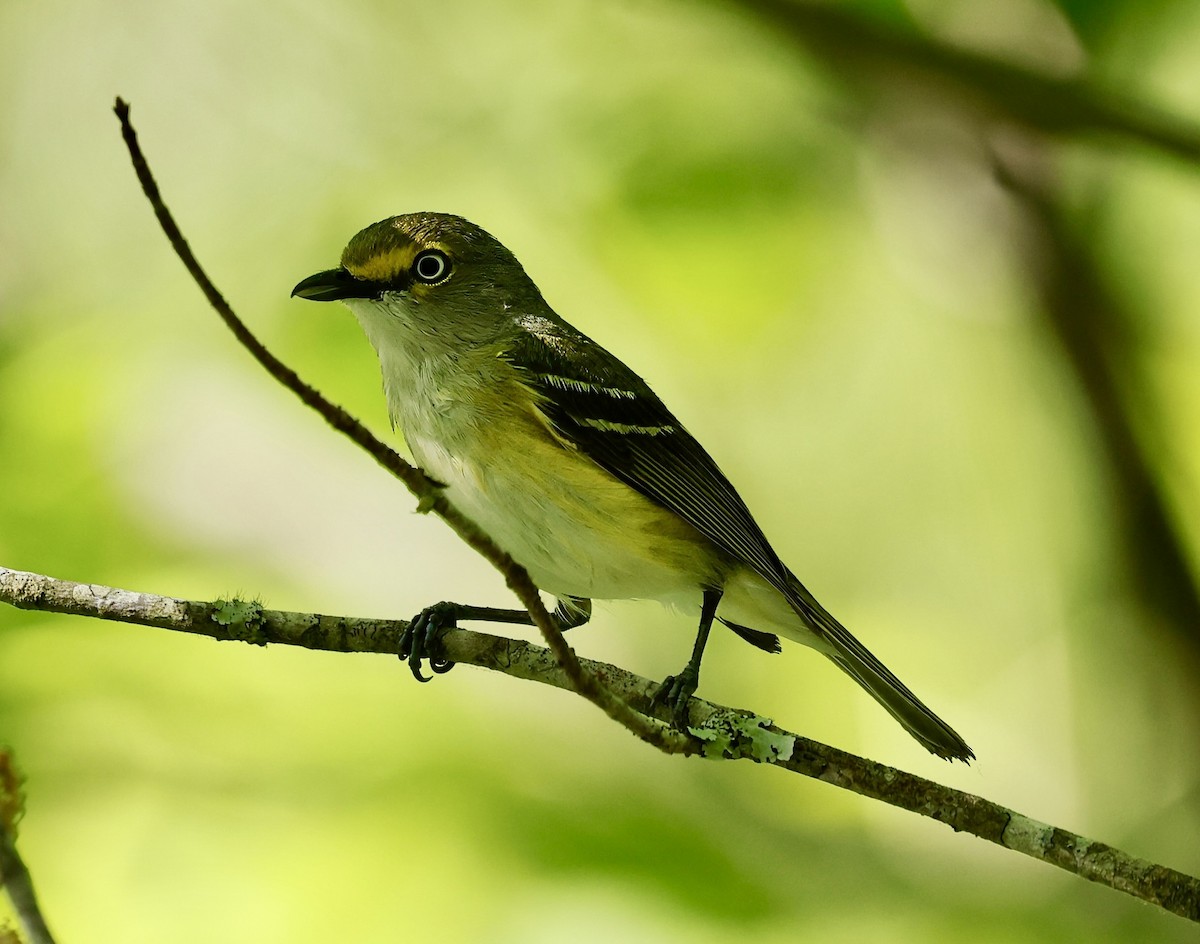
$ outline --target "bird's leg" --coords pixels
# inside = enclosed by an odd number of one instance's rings
[[[688,702],[698,687],[701,663],[717,607],[723,594],[721,589],[704,590],[699,626],[692,655],[689,661],[680,673],[666,678],[656,691],[651,701],[652,706],[663,703],[671,710],[675,727],[685,731],[688,720]]]
[[[444,601],[427,607],[415,616],[399,637],[399,658],[407,663],[415,678],[422,682],[431,681],[421,673],[422,663],[428,659],[431,671],[441,674],[450,670],[454,663],[446,658],[441,646],[441,637],[445,630],[456,627],[458,620],[476,620],[511,624],[534,625],[527,610],[473,606]],[[559,598],[552,617],[561,633],[584,624],[591,616],[591,599],[564,596]]]

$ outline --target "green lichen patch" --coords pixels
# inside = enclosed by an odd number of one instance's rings
[[[263,605],[257,601],[244,601],[236,599],[215,601],[211,615],[212,621],[226,628],[227,637],[232,640],[242,641],[255,645],[265,646],[268,642],[264,630]]]
[[[756,715],[737,713],[721,713],[708,718],[703,727],[689,727],[688,732],[703,743],[703,756],[712,759],[736,759],[747,758],[760,763],[772,763],[790,758],[795,745],[795,737],[774,729],[772,720]]]

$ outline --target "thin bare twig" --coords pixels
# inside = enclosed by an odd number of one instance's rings
[[[693,701],[692,718],[705,738],[705,756],[767,763],[918,814],[1108,886],[1193,921],[1200,922],[1200,879],[1132,856],[1120,850],[1030,818],[982,798],[837,749],[790,732],[749,711],[722,706],[698,698]],[[61,580],[0,567],[0,601],[17,607],[121,621],[261,645],[276,643],[337,652],[396,653],[404,621],[363,619],[269,610],[257,604],[237,601],[197,602]],[[527,642],[458,628],[447,633],[444,642],[449,659],[568,690],[574,685],[549,651]],[[656,683],[617,666],[581,659],[585,670],[630,704],[667,722],[668,707],[649,704]]]
[[[334,428],[345,435],[403,483],[418,500],[418,510],[437,514],[464,542],[495,566],[528,612],[576,690],[641,739],[668,753],[693,753],[699,748],[689,738],[639,715],[585,671],[548,612],[528,574],[481,529],[449,503],[438,484],[393,451],[344,410],[329,401],[271,353],[244,324],[205,273],[166,206],[130,122],[128,103],[117,97],[114,107],[137,177],[170,244],[219,317],[267,372],[324,418]]]

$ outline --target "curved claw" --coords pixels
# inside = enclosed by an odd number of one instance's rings
[[[651,699],[651,709],[663,704],[670,711],[673,725],[680,731],[686,731],[689,720],[689,702],[699,683],[698,672],[692,671],[690,665],[677,675],[667,676],[655,692]]]
[[[432,677],[427,677],[421,674],[422,659],[411,655],[407,661],[409,669],[416,680],[421,683],[426,683],[432,681]]]
[[[433,678],[424,676],[421,671],[423,662],[428,660],[431,670],[438,675],[447,672],[455,665],[441,652],[441,635],[444,630],[455,627],[460,614],[460,607],[456,604],[444,601],[427,607],[414,617],[399,639],[399,658],[406,662],[415,679],[423,684]]]

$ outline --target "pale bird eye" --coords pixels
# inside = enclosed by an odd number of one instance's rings
[[[450,262],[446,255],[437,249],[431,249],[420,253],[415,257],[412,268],[412,273],[418,281],[428,284],[432,284],[442,281],[449,276],[450,268]]]

